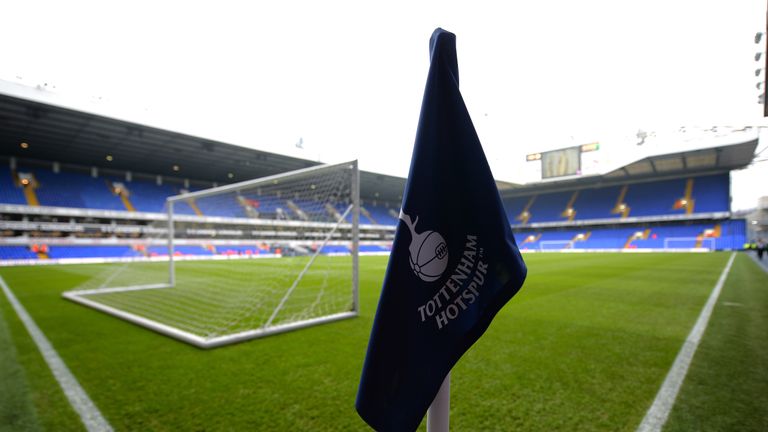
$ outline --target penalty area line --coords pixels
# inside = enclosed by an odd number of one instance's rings
[[[661,431],[667,420],[687,373],[688,369],[708,324],[711,315],[730,270],[736,255],[735,251],[730,257],[699,316],[695,324],[684,343],[656,396],[654,401],[637,430],[637,432],[657,432]]]
[[[110,425],[92,401],[38,326],[12,292],[4,280],[0,276],[0,287],[19,318],[29,333],[74,410],[76,411],[84,425],[89,432],[105,432],[114,430]]]

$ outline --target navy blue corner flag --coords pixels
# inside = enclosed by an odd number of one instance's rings
[[[378,431],[405,431],[417,428],[446,376],[456,362],[485,331],[498,311],[522,286],[527,270],[515,241],[493,177],[459,90],[455,35],[438,28],[430,39],[430,66],[400,218],[369,343],[356,402],[357,411],[368,424]]]

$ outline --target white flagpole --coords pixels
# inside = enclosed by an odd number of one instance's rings
[[[445,378],[436,396],[428,410],[427,417],[427,432],[449,432],[450,404],[450,371]]]

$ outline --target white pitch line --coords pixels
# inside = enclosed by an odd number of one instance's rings
[[[113,429],[86,393],[58,354],[31,317],[14,295],[1,276],[0,285],[5,295],[32,338],[62,389],[74,410],[78,413],[88,432],[111,432]]]
[[[636,432],[660,432],[667,420],[686,375],[691,362],[700,342],[720,293],[736,256],[734,251],[728,261],[699,316],[697,321],[689,334],[665,379],[654,401]]]

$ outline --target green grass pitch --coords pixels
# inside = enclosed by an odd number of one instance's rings
[[[526,254],[529,277],[520,293],[501,311],[485,335],[459,362],[452,374],[451,426],[454,431],[633,431],[638,426],[727,261],[727,253],[704,254]],[[212,350],[201,350],[105,314],[62,299],[60,293],[82,285],[104,266],[62,266],[1,268],[0,273],[114,428],[119,431],[234,430],[348,431],[368,429],[354,412],[354,399],[387,257],[362,257],[361,262],[360,317]],[[744,255],[737,257],[668,424],[667,430],[768,430],[768,276]],[[22,325],[4,297],[0,297],[0,430],[84,430]],[[201,270],[209,263],[196,262]]]

